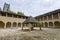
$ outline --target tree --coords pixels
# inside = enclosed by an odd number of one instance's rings
[[[25,14],[21,12],[17,12],[17,14],[22,15],[23,15]]]
[[[10,13],[17,13],[11,10],[7,11]]]
[[[41,23],[39,22],[38,21],[37,25],[40,29],[41,31],[41,28],[43,25],[42,21]]]

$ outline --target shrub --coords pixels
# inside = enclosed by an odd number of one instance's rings
[[[43,28],[43,23],[42,22],[38,22],[37,25],[40,29],[40,31],[42,26]]]

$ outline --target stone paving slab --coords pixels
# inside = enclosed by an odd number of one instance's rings
[[[60,40],[60,29],[56,29],[48,28],[42,28],[42,30],[38,30],[30,31],[31,32],[27,31],[21,31],[21,29],[0,29],[0,40]]]

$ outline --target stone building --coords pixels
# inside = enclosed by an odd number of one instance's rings
[[[27,16],[23,16],[13,13],[11,13],[0,11],[0,28],[11,28],[16,27],[20,27],[24,24],[21,24],[29,17]]]
[[[43,23],[44,27],[48,27],[59,28],[60,26],[60,9],[50,12],[46,13],[42,15],[37,16],[35,17],[38,21]]]
[[[23,22],[28,18],[30,17],[26,16],[22,16],[17,14],[5,12],[4,11],[0,11],[0,28],[9,28],[20,27],[25,26],[25,24]],[[59,28],[60,26],[60,9],[57,10],[43,14],[44,15],[40,15],[35,17],[38,21],[38,22],[42,22],[44,27],[46,27]],[[38,26],[36,24],[33,26]],[[33,25],[33,24],[32,23],[32,25]],[[26,26],[27,26],[28,25],[26,25]]]
[[[3,11],[6,12],[8,12],[10,9],[10,4],[4,3]]]

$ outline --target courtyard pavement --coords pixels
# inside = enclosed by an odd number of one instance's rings
[[[39,28],[34,28],[34,29],[38,29],[30,32],[29,31],[21,31],[21,28],[13,28],[12,30],[11,28],[7,28],[7,29],[0,29],[0,37],[6,37],[6,36],[10,36],[10,37],[13,36],[13,37],[16,37],[18,35],[18,36],[22,36],[20,38],[22,37],[22,40],[24,39],[25,40],[26,38],[28,38],[28,37],[35,40],[60,40],[60,29],[57,29],[55,28],[55,29],[54,28],[42,28],[42,30],[39,30]],[[14,35],[16,35],[14,36]],[[24,38],[25,38],[25,39]]]

